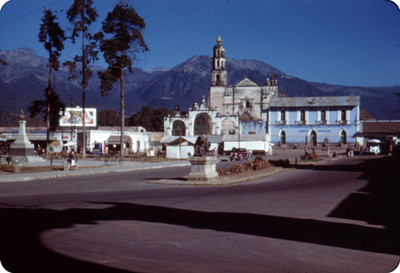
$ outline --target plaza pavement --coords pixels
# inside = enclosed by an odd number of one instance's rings
[[[188,166],[191,164],[186,160],[151,162],[123,161],[122,164],[109,166],[106,166],[102,160],[90,158],[86,159],[80,159],[78,170],[72,170],[68,171],[60,170],[42,172],[20,173],[0,174],[0,182],[19,182],[64,177],[69,176],[90,175],[115,172],[126,172],[131,171],[155,169],[177,167]],[[300,164],[300,158],[304,153],[304,149],[276,148],[274,151],[273,155],[266,156],[266,160],[289,159],[291,163],[294,163],[297,159]],[[24,163],[24,166],[35,167],[46,166],[50,166],[50,161],[43,162],[32,162]],[[320,150],[316,150],[319,159],[323,161],[331,160],[326,151]],[[342,149],[335,149],[338,158],[345,156],[343,147]],[[219,157],[219,161],[227,161],[230,159],[226,156],[224,157]],[[229,181],[221,182],[225,184]]]

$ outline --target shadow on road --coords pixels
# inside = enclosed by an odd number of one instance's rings
[[[6,269],[12,272],[109,272],[113,273],[128,272],[74,259],[54,252],[40,243],[40,234],[50,230],[60,228],[69,228],[77,224],[88,224],[95,225],[102,221],[110,221],[127,220],[169,224],[183,226],[198,229],[205,229],[302,242],[374,252],[399,255],[400,251],[398,210],[399,185],[392,176],[392,163],[385,159],[381,159],[363,162],[358,168],[365,171],[361,178],[370,180],[367,186],[356,193],[352,194],[342,202],[328,216],[361,220],[385,226],[383,228],[362,226],[360,225],[266,215],[242,213],[214,212],[207,212],[138,204],[113,202],[96,204],[107,204],[111,207],[98,209],[69,209],[61,211],[55,210],[31,208],[6,208],[0,209],[0,218],[3,222],[0,226],[0,259]],[[378,166],[387,172],[381,175],[377,173]],[[112,230],[109,237],[112,239]],[[396,215],[396,219],[391,218]]]
[[[338,218],[364,221],[370,224],[385,226],[386,229],[398,230],[396,238],[399,243],[400,233],[400,158],[387,157],[367,158],[360,157],[356,159],[348,159],[351,160],[361,160],[360,164],[350,165],[352,164],[334,165],[299,165],[291,167],[299,169],[310,169],[320,171],[333,171],[356,172],[362,173],[359,179],[369,181],[366,186],[351,194],[340,203],[328,216]]]
[[[332,217],[364,221],[370,224],[379,225],[383,225],[387,229],[395,230],[397,236],[394,238],[400,246],[400,158],[384,157],[365,161],[361,165],[363,172],[359,179],[367,180],[368,184],[350,195],[337,206],[328,216]]]

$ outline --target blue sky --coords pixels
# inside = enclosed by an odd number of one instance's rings
[[[151,51],[141,56],[135,66],[147,70],[157,67],[171,68],[195,55],[211,55],[217,36],[221,34],[227,57],[239,59],[253,59],[263,61],[290,75],[310,81],[325,82],[333,84],[363,86],[387,86],[400,85],[400,11],[394,3],[384,0],[203,0],[129,0],[129,2],[144,19],[147,25],[144,36]],[[72,0],[12,0],[5,4],[0,13],[0,50],[5,51],[23,47],[31,47],[38,55],[46,56],[46,52],[37,40],[43,7],[58,11],[59,20],[62,27],[69,27],[64,11],[70,7]],[[94,0],[99,16],[98,21],[92,28],[93,32],[100,30],[102,20],[118,1],[114,0]],[[79,46],[67,44],[62,59],[67,61],[80,51]]]

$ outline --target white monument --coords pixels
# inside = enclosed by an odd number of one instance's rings
[[[15,141],[10,145],[10,150],[9,155],[14,158],[18,158],[22,161],[33,162],[42,162],[46,160],[42,158],[35,155],[35,152],[34,145],[30,142],[26,133],[26,122],[24,113],[21,109],[20,113],[19,128],[18,134]]]

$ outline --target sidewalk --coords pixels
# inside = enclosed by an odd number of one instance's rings
[[[113,166],[104,166],[104,161],[89,159],[82,160],[79,160],[79,166],[78,170],[64,171],[63,170],[57,171],[21,173],[4,174],[0,175],[0,182],[20,182],[44,179],[72,176],[86,175],[101,174],[115,172],[125,172],[137,170],[141,170],[165,168],[173,167],[186,166],[191,164],[187,161],[175,161],[151,162],[144,162],[124,161],[121,165]],[[24,166],[35,167],[46,166],[50,166],[50,161],[45,162],[24,163]]]

